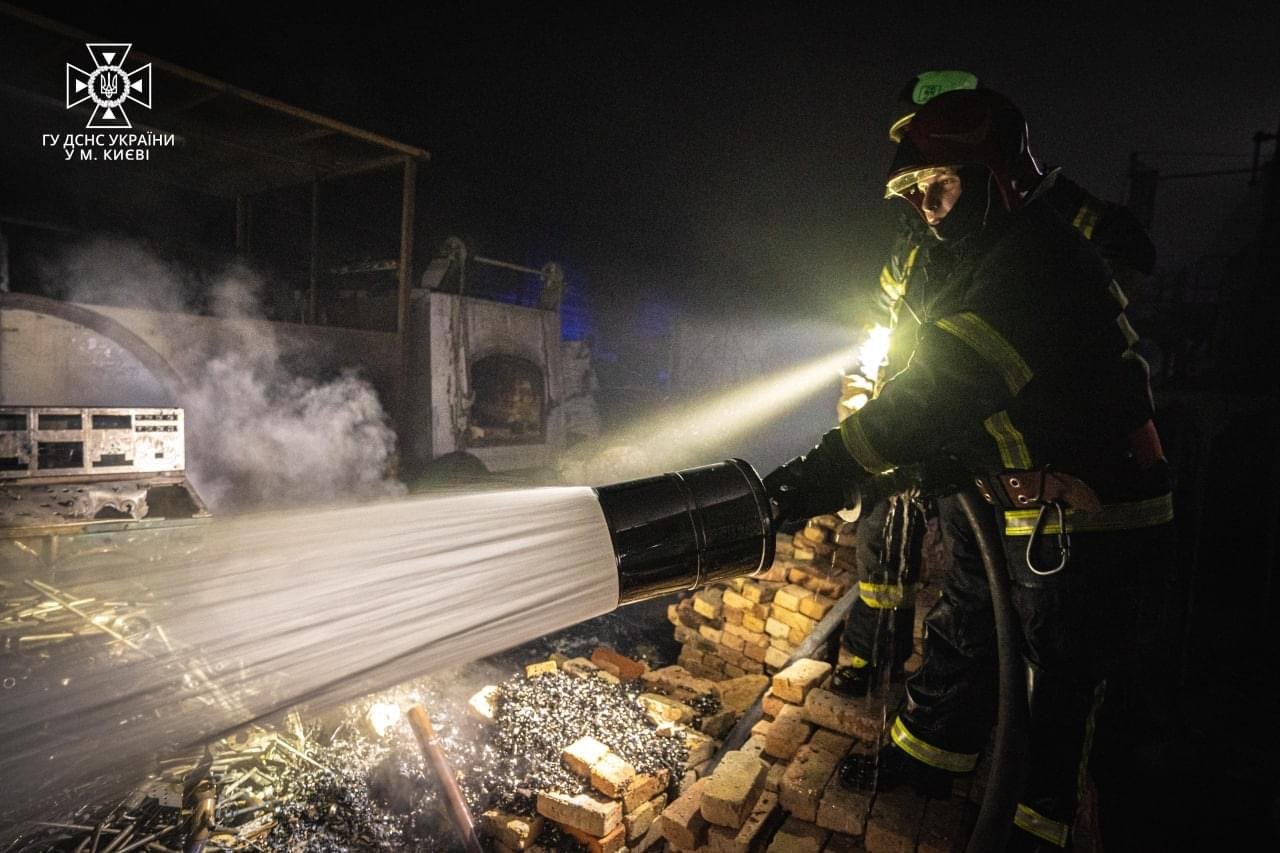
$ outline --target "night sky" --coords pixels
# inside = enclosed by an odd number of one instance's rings
[[[964,4],[750,4],[702,9],[696,4],[603,4],[591,11],[576,4],[418,4],[394,10],[373,4],[307,13],[233,1],[219,4],[63,4],[40,12],[108,41],[133,41],[133,49],[429,150],[434,158],[422,174],[418,215],[435,239],[456,233],[482,254],[533,265],[558,260],[595,311],[633,311],[652,301],[671,312],[819,315],[847,324],[857,320],[872,294],[897,210],[881,194],[891,149],[886,127],[904,111],[896,95],[914,74],[930,68],[965,68],[1024,106],[1036,152],[1106,199],[1125,200],[1130,151],[1167,174],[1250,167],[1256,131],[1274,132],[1280,117],[1280,59],[1272,4],[1219,3],[1198,12],[1116,13],[1116,4],[1008,4],[1004,13],[966,10]],[[1153,228],[1163,269],[1175,269],[1220,245],[1220,229],[1251,191],[1247,174],[1161,182]]]
[[[918,70],[963,67],[1020,103],[1028,117],[1035,151],[1105,198],[1124,200],[1131,150],[1167,173],[1249,167],[1256,130],[1274,131],[1280,118],[1280,51],[1275,47],[1273,4],[1216,3],[1197,12],[1118,13],[1108,4],[1009,4],[1007,13],[969,11],[961,3],[785,4],[698,8],[702,4],[411,4],[407,7],[347,6],[341,11],[279,11],[275,3],[63,4],[42,13],[106,39],[134,42],[134,49],[432,151],[419,202],[434,229],[461,235],[490,255],[535,263],[558,259],[600,306],[648,294],[686,308],[761,307],[849,316],[870,292],[889,239],[893,208],[880,192],[891,149],[885,129],[902,111],[896,93]],[[1153,228],[1164,266],[1176,266],[1207,250],[1216,230],[1248,191],[1248,175],[1162,183]]]

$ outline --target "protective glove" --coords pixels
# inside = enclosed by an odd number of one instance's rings
[[[787,462],[766,476],[763,481],[771,506],[775,528],[782,532],[793,532],[814,516],[831,513],[858,502],[858,482],[868,479],[869,475],[853,459],[846,449],[838,428],[826,433],[810,452]]]

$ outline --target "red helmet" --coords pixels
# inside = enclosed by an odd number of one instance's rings
[[[1029,148],[1027,125],[1021,111],[1006,98],[990,89],[945,91],[924,104],[900,129],[901,137],[886,185],[886,198],[900,195],[918,207],[918,200],[912,198],[917,180],[928,170],[945,167],[982,166],[990,172],[1006,209],[1014,209],[1021,203],[1022,195],[1042,172]]]

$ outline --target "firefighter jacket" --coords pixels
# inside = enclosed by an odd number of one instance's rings
[[[983,230],[966,240],[930,246],[926,263],[933,295],[908,364],[886,382],[877,397],[840,424],[841,435],[851,456],[869,473],[943,457],[956,460],[964,470],[980,474],[1052,466],[1086,481],[1112,511],[1082,525],[1144,526],[1170,520],[1172,512],[1165,469],[1151,422],[1153,410],[1145,363],[1131,348],[1138,339],[1124,316],[1125,299],[1103,258],[1041,197],[1034,197],[1015,212],[995,214]]]
[[[1061,173],[1061,168],[1055,168],[1046,173],[1034,193],[1095,247],[1106,261],[1117,280],[1122,283],[1137,275],[1151,274],[1155,261],[1155,247],[1129,208],[1101,200]],[[893,375],[904,366],[913,350],[921,319],[931,314],[930,307],[939,295],[939,282],[929,280],[922,261],[923,247],[932,241],[927,228],[912,210],[901,213],[890,258],[881,270],[876,305],[883,324],[892,330],[889,353],[882,380]]]

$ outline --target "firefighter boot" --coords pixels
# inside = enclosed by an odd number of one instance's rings
[[[854,658],[853,664],[837,667],[833,672],[830,687],[832,691],[851,698],[860,698],[868,695],[882,684],[887,666],[883,664],[874,664],[861,658]],[[894,667],[889,676],[890,681],[896,683],[903,681],[905,676],[904,670],[900,665]]]
[[[939,798],[950,797],[953,782],[958,776],[947,771],[932,767],[913,758],[892,743],[883,747],[874,755],[851,754],[840,764],[839,773],[842,785],[857,790],[887,791],[905,787],[913,789],[919,794]]]

